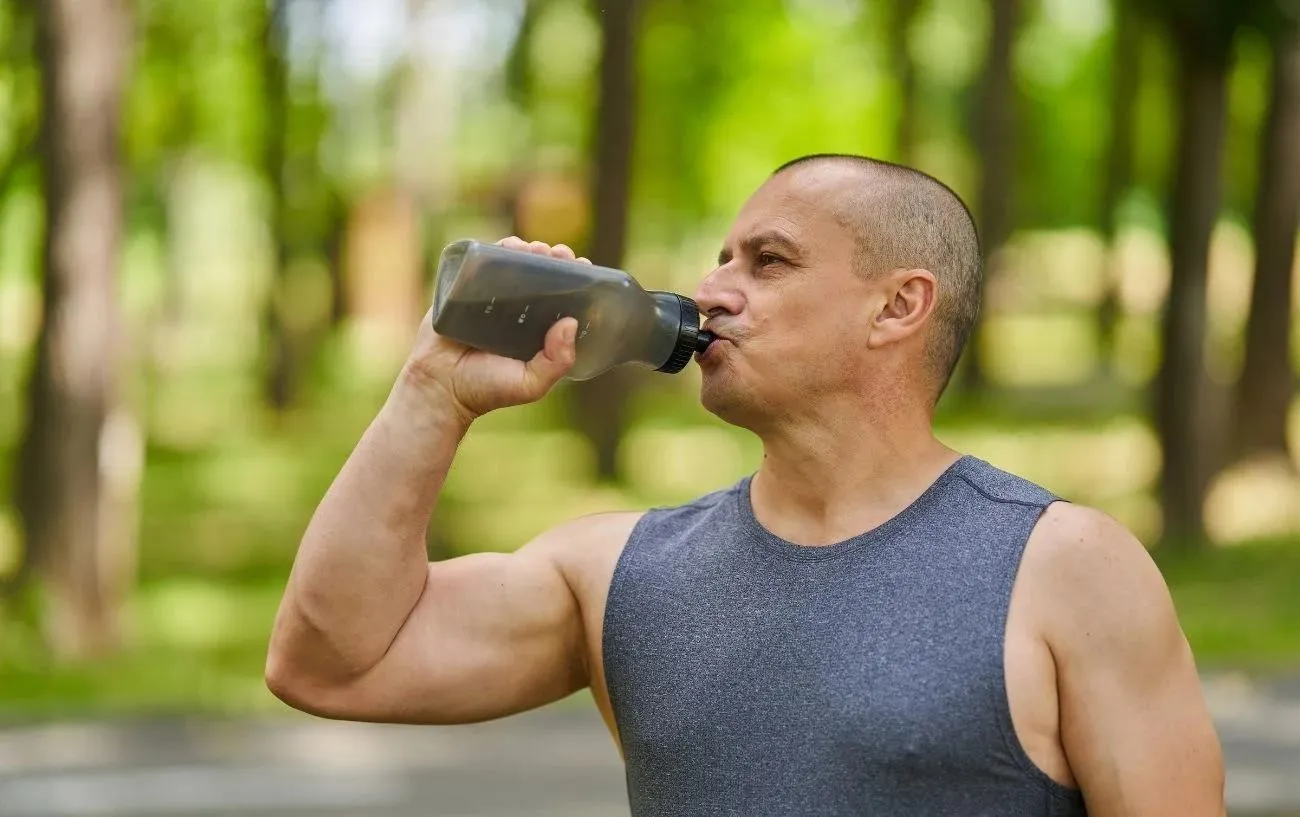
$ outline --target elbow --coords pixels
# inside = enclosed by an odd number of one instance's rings
[[[267,648],[263,672],[263,681],[267,689],[275,698],[292,708],[312,715],[323,715],[325,693],[330,685],[322,683],[321,660],[308,658],[327,653],[318,637],[320,633],[299,616],[285,616],[283,609],[272,630]]]
[[[279,650],[273,647],[268,653],[264,671],[264,683],[269,692],[277,699],[291,708],[316,717],[338,720],[348,720],[354,717],[346,705],[351,695],[348,685],[337,681],[327,681],[308,671]]]
[[[264,682],[267,688],[274,697],[292,708],[309,712],[311,708],[306,691],[307,685],[304,681],[301,673],[296,672],[292,664],[281,652],[273,647],[269,650],[264,670]]]
[[[272,656],[268,661],[264,674],[264,682],[269,692],[277,699],[291,708],[309,715],[326,718],[337,719],[344,717],[334,706],[337,696],[331,695],[328,688],[323,686]]]
[[[282,647],[277,645],[274,637],[268,651],[263,674],[265,686],[274,697],[291,708],[313,715],[323,715],[322,686]]]

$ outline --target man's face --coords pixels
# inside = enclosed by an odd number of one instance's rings
[[[834,215],[856,170],[825,163],[790,169],[768,180],[744,205],[726,238],[717,267],[705,277],[694,297],[707,318],[706,327],[720,336],[701,357],[702,401],[707,410],[734,424],[750,428],[799,414],[814,401],[867,387],[869,360],[865,343],[874,317],[885,300],[881,283],[857,268],[855,234]]]

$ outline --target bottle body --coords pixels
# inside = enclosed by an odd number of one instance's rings
[[[473,347],[520,360],[530,360],[543,346],[547,330],[562,317],[577,318],[576,361],[567,378],[585,381],[623,363],[677,372],[683,366],[682,349],[689,340],[692,353],[698,340],[698,313],[693,303],[672,293],[650,293],[628,274],[620,270],[544,256],[463,239],[447,246],[442,253],[435,282],[433,325],[437,333]]]

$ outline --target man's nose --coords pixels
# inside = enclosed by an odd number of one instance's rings
[[[740,295],[727,280],[723,267],[717,267],[704,278],[696,289],[693,298],[702,313],[711,316],[720,313],[737,314],[740,310]]]

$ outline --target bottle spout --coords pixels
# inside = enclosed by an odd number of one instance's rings
[[[714,338],[712,333],[700,330],[701,314],[693,299],[674,293],[657,291],[652,293],[660,308],[663,335],[671,339],[672,346],[666,359],[655,371],[670,373],[681,372],[695,355],[705,349]]]

